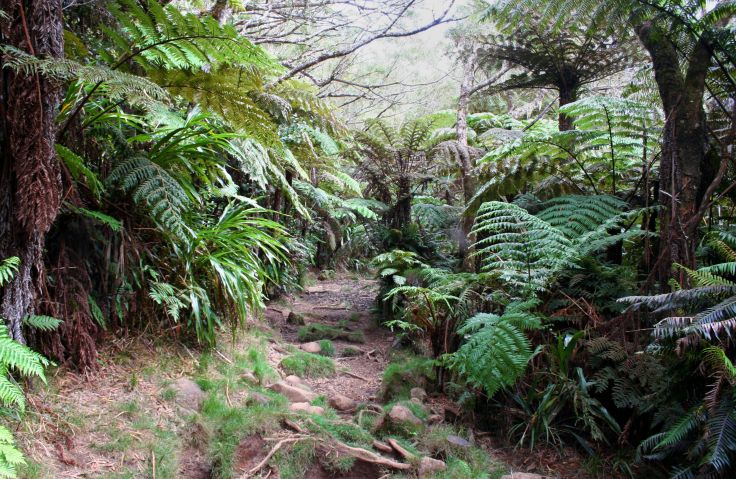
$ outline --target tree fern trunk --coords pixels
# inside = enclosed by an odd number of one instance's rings
[[[471,54],[465,63],[458,104],[456,129],[458,145],[458,159],[463,190],[464,206],[467,206],[475,194],[476,186],[473,175],[473,164],[468,147],[468,128],[467,121],[468,109],[475,66],[475,56]],[[459,252],[463,262],[463,270],[474,271],[474,265],[470,257],[470,244],[472,240],[470,234],[474,221],[474,216],[467,214],[461,218],[462,234],[459,241]]]
[[[411,185],[411,180],[407,173],[398,179],[397,202],[394,206],[392,213],[391,227],[402,231],[411,221],[411,204],[412,200]]]
[[[60,167],[54,151],[55,130],[54,122],[61,91],[59,85],[47,81],[39,75],[27,75],[3,69],[2,84],[2,166],[0,170],[0,190],[2,194],[0,208],[0,257],[17,256],[23,261],[14,281],[7,286],[0,302],[0,315],[8,321],[14,338],[22,342],[21,322],[23,317],[33,312],[38,289],[44,278],[43,253],[45,236],[55,219],[61,204],[61,189]],[[1,43],[8,44],[33,55],[59,57],[63,56],[62,9],[60,0],[0,0],[0,7],[10,18],[1,22]]]
[[[565,105],[577,101],[577,86],[560,85],[558,89],[559,93],[559,108]],[[569,117],[560,112],[558,115],[558,127],[559,131],[566,131],[574,129],[572,118]]]

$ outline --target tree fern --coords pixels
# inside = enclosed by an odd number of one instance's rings
[[[466,336],[465,342],[450,359],[450,367],[466,378],[473,384],[484,388],[488,395],[492,396],[501,388],[511,385],[523,374],[532,355],[531,345],[523,331],[540,327],[540,319],[528,311],[534,305],[527,303],[511,303],[502,316],[484,313],[471,317],[457,332]]]
[[[657,153],[661,119],[657,117],[656,110],[642,103],[603,96],[593,96],[566,105],[560,110],[573,119],[575,130],[559,131],[549,122],[540,122],[517,138],[493,149],[477,162],[488,181],[480,187],[471,205],[471,210],[476,208],[483,200],[515,193],[532,185],[532,191],[550,193],[589,192],[597,194],[617,192],[631,187],[638,181],[643,162],[651,162]]]
[[[543,208],[536,216],[562,232],[568,238],[573,239],[597,229],[604,223],[620,214],[627,207],[623,201],[615,197],[607,195],[566,195],[543,203]]]
[[[257,65],[267,67],[274,67],[273,61],[265,51],[242,36],[229,24],[221,24],[213,18],[208,16],[201,17],[192,13],[183,14],[175,7],[171,5],[164,6],[153,0],[145,1],[145,7],[135,0],[121,0],[109,7],[121,27],[121,32],[105,27],[105,32],[114,44],[114,48],[102,53],[111,65],[123,64],[127,59],[132,59],[145,69],[196,69],[216,68],[221,65]]]
[[[622,298],[618,301],[630,304],[632,309],[638,310],[647,309],[664,316],[655,326],[654,333],[656,337],[662,338],[698,335],[713,341],[723,341],[731,338],[736,330],[736,283],[727,277],[735,271],[733,261],[723,262],[693,270],[678,266],[689,278],[692,287],[668,293],[649,296],[633,296]],[[736,244],[736,239],[728,233],[710,237],[708,242],[714,245],[716,251],[724,251],[726,259],[732,259],[730,254]]]
[[[10,431],[5,426],[0,426],[0,478],[13,478],[17,477],[17,469],[20,465],[25,464],[22,454],[15,445],[15,441]]]
[[[573,243],[558,230],[546,222],[513,204],[498,202],[488,202],[483,204],[479,210],[472,233],[478,238],[475,244],[475,255],[480,255],[483,272],[498,271],[502,278],[514,286],[535,291],[545,288],[552,277],[563,268],[572,265],[571,259],[575,254]]]
[[[624,211],[624,203],[616,198],[605,196],[563,196],[542,204],[545,208],[535,216],[516,204],[501,202],[485,202],[480,208],[472,231],[478,239],[475,244],[476,255],[480,255],[483,271],[496,271],[513,286],[536,291],[545,289],[554,276],[562,271],[573,267],[587,254],[592,254],[614,243],[641,234],[637,229],[622,230],[623,224],[640,214],[641,210]],[[621,231],[612,234],[611,229]]]
[[[144,205],[153,219],[168,231],[178,236],[189,235],[190,233],[183,217],[190,203],[190,199],[186,192],[176,180],[162,167],[145,157],[139,156],[123,162],[114,169],[108,178],[109,183],[119,187],[124,191],[131,194],[134,201],[139,204]]]

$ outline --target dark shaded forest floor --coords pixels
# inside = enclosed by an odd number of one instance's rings
[[[167,340],[151,341],[151,334],[108,340],[100,357],[99,370],[85,377],[60,368],[50,374],[49,386],[37,385],[29,396],[29,410],[17,436],[30,461],[20,476],[24,478],[189,479],[264,477],[297,478],[364,478],[415,477],[413,470],[406,473],[359,460],[340,469],[339,459],[323,456],[322,446],[339,435],[366,442],[355,428],[356,421],[363,429],[364,409],[390,412],[382,397],[382,379],[387,366],[398,358],[393,333],[380,326],[371,312],[377,291],[376,281],[350,276],[314,281],[302,294],[271,302],[264,314],[264,321],[256,322],[233,343],[226,335],[216,350],[203,353]],[[487,457],[478,463],[491,479],[507,474],[509,470],[535,472],[550,477],[588,477],[577,454],[560,454],[544,449],[531,452],[502,447],[487,433],[478,433],[454,416],[457,410],[444,396],[430,393],[418,408],[427,412],[426,428],[417,436],[405,436],[400,444],[420,455],[442,448],[447,434],[458,434],[473,443],[472,452]],[[322,375],[300,374],[302,386],[317,397],[310,403],[323,410],[316,417],[293,410],[294,401],[274,392],[274,384],[290,381],[289,358],[300,358],[308,340],[331,334],[332,357],[318,356],[335,365],[333,372]],[[306,432],[295,433],[288,425],[324,423],[324,430],[309,431],[316,439],[303,446],[275,453],[254,477],[249,475],[279,440],[305,436]],[[451,468],[426,477],[481,477],[454,474],[453,458],[438,452]],[[382,457],[417,465],[420,457],[408,458],[395,453],[373,450]],[[349,402],[343,410],[334,403],[336,396]],[[470,449],[458,453],[472,465]],[[310,331],[315,338],[304,337]]]

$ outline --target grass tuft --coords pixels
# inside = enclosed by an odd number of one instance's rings
[[[313,378],[330,376],[335,374],[335,364],[333,360],[327,357],[301,351],[299,351],[284,358],[281,362],[282,369],[288,374],[292,374],[301,377],[309,377]]]
[[[356,343],[365,343],[365,338],[362,331],[349,331],[343,326],[335,326],[318,323],[312,323],[302,327],[298,331],[298,339],[302,342],[318,341],[322,339],[338,340],[338,339]]]
[[[319,354],[324,356],[331,357],[335,356],[335,348],[331,340],[325,339],[321,339],[323,340],[319,340],[320,350]]]

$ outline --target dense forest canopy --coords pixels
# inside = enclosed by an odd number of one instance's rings
[[[26,397],[46,384],[49,370],[86,374],[91,386],[105,372],[106,349],[121,338],[142,337],[229,360],[217,348],[240,337],[259,338],[270,306],[308,291],[310,282],[353,274],[378,284],[373,315],[379,328],[396,336],[391,354],[399,354],[383,375],[384,405],[365,404],[349,426],[323,414],[326,403],[312,397],[291,421],[280,405],[258,427],[283,420],[292,434],[250,471],[233,472],[247,409],[231,405],[230,389],[211,386],[211,401],[227,399],[214,432],[228,452],[209,453],[212,477],[299,476],[269,462],[283,446],[295,454],[307,435],[333,447],[335,475],[361,461],[384,468],[380,476],[493,477],[487,448],[437,446],[419,432],[431,420],[412,384],[453,405],[455,423],[525,454],[524,450],[580,454],[599,477],[729,478],[736,475],[736,227],[736,3],[729,0],[456,0],[0,0],[0,148],[0,477],[34,477],[25,457],[36,457],[20,425],[32,423],[25,411],[45,407]],[[332,341],[359,341],[343,320],[333,329],[300,319],[299,340],[335,354]],[[301,350],[280,363],[281,371],[300,376],[335,371],[333,361]],[[266,392],[267,354],[251,348],[244,360]],[[420,416],[412,428],[391,429],[396,404]],[[387,459],[379,443],[401,460]],[[365,426],[363,415],[380,417]]]

